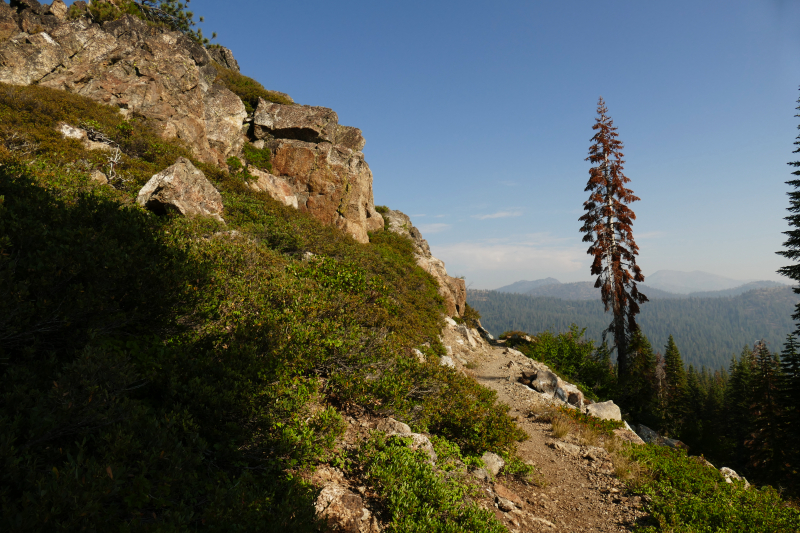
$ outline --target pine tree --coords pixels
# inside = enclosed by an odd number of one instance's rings
[[[797,444],[800,440],[800,348],[794,335],[789,334],[781,354],[781,360],[782,376],[780,390],[780,402],[783,407],[781,434],[782,449],[786,451],[784,467],[789,480],[795,487],[800,479],[800,448]]]
[[[622,406],[639,422],[654,428],[659,428],[657,378],[656,379],[657,359],[647,338],[640,330],[636,330],[631,337],[629,347],[630,362],[629,379],[620,401]]]
[[[681,436],[682,440],[689,445],[691,449],[697,449],[699,450],[703,435],[703,426],[701,420],[705,396],[700,381],[699,376],[693,365],[690,365],[687,374],[687,418]]]
[[[782,244],[787,249],[775,252],[793,261],[800,259],[800,161],[795,161],[787,164],[798,169],[791,173],[798,178],[787,181],[786,184],[791,186],[794,190],[787,193],[790,200],[790,205],[787,209],[791,214],[784,219],[789,222],[790,230],[783,232],[789,238]],[[779,268],[778,273],[800,283],[800,263]],[[795,321],[800,321],[800,303],[798,303],[792,316]],[[797,148],[792,153],[800,153],[800,134],[794,143]],[[800,286],[796,286],[793,291],[800,294]],[[800,334],[800,327],[795,331]],[[794,116],[800,119],[800,114]],[[800,105],[795,109],[800,110]],[[797,103],[800,104],[800,98]]]
[[[750,450],[749,463],[758,477],[768,481],[776,478],[783,466],[783,451],[780,432],[781,412],[779,393],[779,384],[781,380],[780,365],[775,355],[770,352],[765,342],[761,341],[756,350],[753,380],[753,389],[754,393],[750,407],[752,418],[752,430],[745,441],[746,447]]]
[[[751,406],[755,397],[753,377],[755,370],[755,350],[745,346],[738,360],[734,359],[731,364],[730,377],[725,393],[725,435],[730,442],[730,459],[735,468],[747,464],[749,453],[743,444],[753,430]]]
[[[584,204],[585,214],[578,219],[584,223],[580,231],[586,234],[582,241],[592,243],[586,252],[594,257],[590,274],[598,276],[594,287],[600,288],[605,311],[612,310],[614,317],[606,332],[613,334],[617,356],[620,383],[624,390],[630,370],[628,347],[631,337],[638,328],[635,317],[640,311],[639,305],[649,300],[638,291],[636,283],[644,281],[644,277],[636,262],[638,247],[634,240],[631,226],[636,217],[634,212],[626,205],[639,200],[625,185],[631,181],[623,173],[622,145],[602,97],[598,101],[596,124],[592,127],[595,131],[587,160],[591,162],[590,177],[585,190],[590,192],[590,197]]]
[[[687,409],[686,401],[687,389],[687,380],[685,368],[681,355],[672,335],[670,335],[665,350],[664,360],[666,385],[666,408],[662,427],[665,433],[672,435],[680,435]]]

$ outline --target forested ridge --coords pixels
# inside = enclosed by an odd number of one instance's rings
[[[792,292],[791,287],[753,290],[733,297],[719,298],[654,299],[643,305],[639,320],[642,330],[657,350],[664,346],[671,334],[680,347],[685,363],[713,368],[727,367],[733,355],[739,353],[744,345],[752,346],[756,340],[764,339],[772,351],[779,350],[784,339],[794,328],[791,315],[800,298]],[[483,326],[496,335],[509,330],[520,330],[532,333],[548,330],[555,332],[568,331],[573,323],[586,329],[586,337],[600,343],[603,331],[611,320],[600,300],[565,300],[548,297],[533,297],[526,295],[470,290],[467,296],[467,302],[481,313]]]

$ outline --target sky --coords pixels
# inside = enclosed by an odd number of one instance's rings
[[[191,0],[193,13],[204,16],[204,33],[218,32],[217,42],[232,49],[244,73],[271,89],[289,93],[297,103],[333,108],[342,124],[360,127],[367,142],[364,153],[374,175],[375,203],[406,212],[428,241],[435,256],[445,261],[449,274],[466,277],[470,289],[491,289],[522,279],[555,278],[563,282],[590,280],[590,261],[579,230],[589,166],[586,159],[599,95],[604,98],[625,147],[625,172],[639,201],[631,205],[637,215],[633,228],[644,277],[659,270],[701,270],[736,279],[786,280],[774,272],[788,261],[774,253],[783,247],[790,166],[799,119],[795,118],[800,80],[800,2],[747,0],[644,2],[635,0],[587,1],[339,1],[269,2],[250,0]]]

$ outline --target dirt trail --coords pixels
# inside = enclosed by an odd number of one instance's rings
[[[561,439],[553,438],[551,423],[539,422],[529,414],[543,411],[550,402],[548,398],[518,382],[521,371],[529,366],[529,359],[514,350],[509,350],[501,343],[489,343],[472,335],[466,336],[464,327],[447,327],[443,333],[445,344],[451,347],[455,365],[485,386],[497,391],[499,400],[511,407],[511,414],[530,438],[519,445],[519,454],[524,461],[535,464],[543,482],[536,484],[501,479],[487,485],[487,506],[491,505],[495,513],[511,531],[610,532],[629,531],[636,520],[643,516],[639,497],[628,497],[623,484],[613,475],[613,467],[605,450],[580,443],[575,435],[569,434]],[[517,497],[516,509],[505,512],[493,503],[495,494],[503,497],[507,490]]]

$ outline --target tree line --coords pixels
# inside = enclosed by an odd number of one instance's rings
[[[638,320],[640,328],[656,346],[664,346],[672,334],[681,348],[685,361],[699,369],[704,366],[715,368],[727,366],[732,355],[739,353],[745,344],[752,345],[755,340],[765,339],[769,347],[778,350],[786,335],[794,330],[791,314],[799,299],[788,286],[779,288],[754,290],[734,297],[716,298],[654,299],[643,306]],[[573,322],[586,328],[586,337],[599,343],[608,321],[601,300],[587,300],[579,301],[488,291],[468,291],[467,302],[481,313],[483,326],[495,334],[510,330],[567,332]]]

